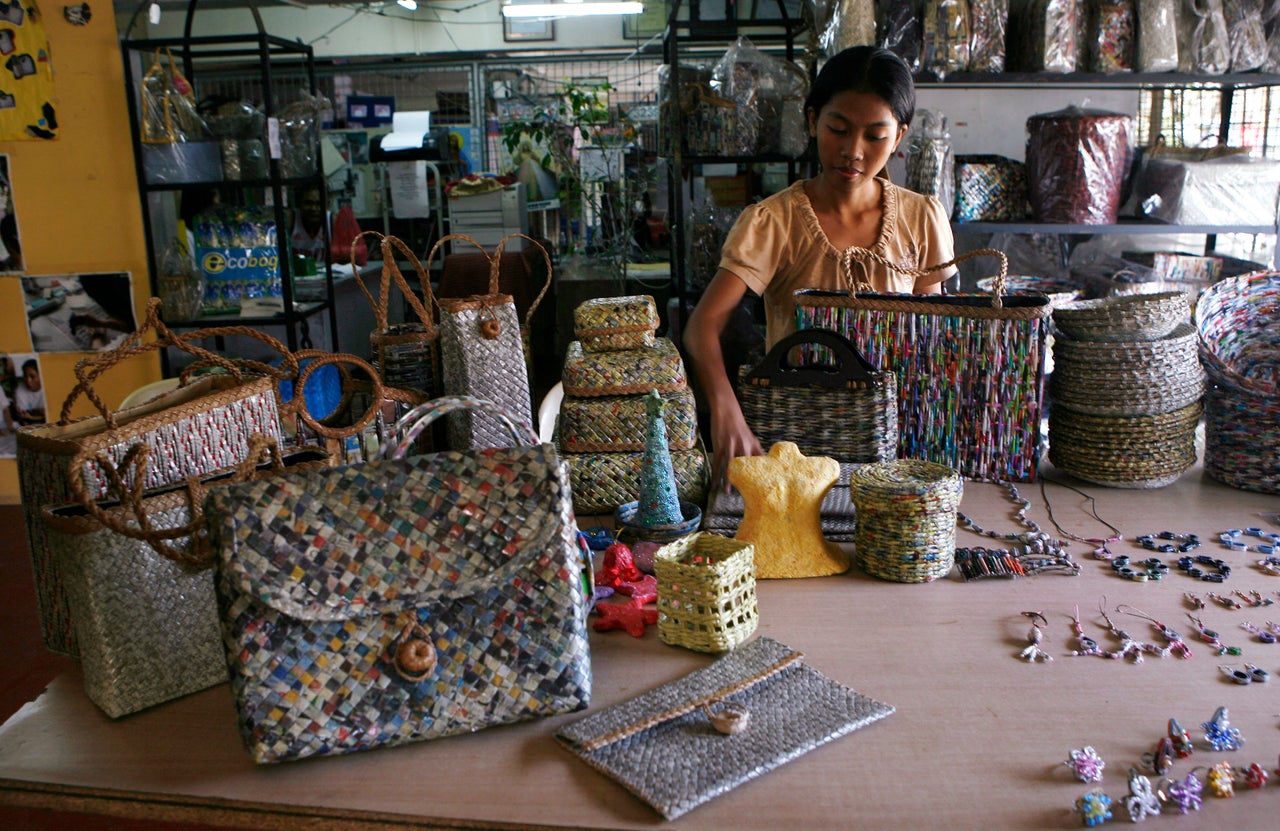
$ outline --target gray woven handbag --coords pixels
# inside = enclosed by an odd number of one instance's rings
[[[824,676],[802,662],[803,654],[767,637],[759,637],[706,667],[667,684],[562,727],[555,737],[586,763],[613,778],[669,820],[827,742],[894,713],[894,707],[872,700]]]

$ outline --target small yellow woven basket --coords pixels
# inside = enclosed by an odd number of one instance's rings
[[[754,569],[754,546],[749,543],[705,532],[697,532],[660,548],[654,555],[654,569],[658,587],[658,628],[660,639],[665,643],[697,651],[714,653],[728,651],[751,636],[757,627],[758,615]]]
[[[575,334],[586,352],[603,352],[654,346],[655,332],[660,322],[654,298],[645,294],[632,296],[599,298],[583,302],[574,311]]]

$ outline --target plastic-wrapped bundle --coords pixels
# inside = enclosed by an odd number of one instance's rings
[[[931,72],[941,81],[951,72],[963,71],[967,68],[969,59],[969,0],[924,0],[923,25],[923,36],[925,69]]]
[[[1077,68],[1077,41],[1079,33],[1078,22],[1080,9],[1078,0],[1031,0],[1026,9],[1027,14],[1023,23],[1025,30],[1024,48],[1028,50],[1024,62],[1026,70],[1060,73],[1074,72]]]
[[[1180,72],[1188,73],[1218,75],[1228,71],[1231,59],[1227,29],[1221,0],[1184,0],[1179,22],[1179,42],[1178,55]]]
[[[1136,25],[1134,0],[1093,0],[1088,16],[1087,35],[1090,56],[1089,63],[1091,71],[1109,74],[1133,70]]]
[[[1080,224],[1115,224],[1131,156],[1132,119],[1127,115],[1071,106],[1063,110],[1028,117],[1026,127],[1028,132],[1026,155],[1028,194],[1034,218],[1041,222]]]
[[[314,175],[320,168],[318,159],[320,134],[319,128],[321,115],[333,105],[323,96],[304,93],[300,99],[284,108],[279,115],[281,146],[281,174],[290,178]]]
[[[968,69],[974,72],[1000,73],[1004,71],[1006,62],[1006,38],[1009,16],[1009,0],[970,0],[970,16],[971,42]]]
[[[821,21],[825,21],[820,30],[819,44],[825,55],[832,56],[849,47],[863,45],[873,45],[876,41],[876,21],[874,0],[831,0],[825,15],[817,18]],[[816,14],[822,15],[824,3],[818,3]]]
[[[916,0],[877,0],[877,43],[901,57],[914,74],[921,70],[923,46],[922,39],[922,27]]]
[[[660,152],[670,154],[682,133],[685,138],[685,151],[694,154],[714,154],[720,152],[717,142],[720,134],[720,126],[729,103],[711,95],[712,66],[693,63],[677,64],[677,74],[672,78],[670,65],[659,66],[659,114],[660,118],[659,141]]]
[[[936,111],[921,109],[916,114],[917,130],[913,130],[908,142],[906,161],[906,187],[914,191],[937,197],[949,215],[953,210],[955,202],[955,162],[949,133],[946,128],[946,118]]]
[[[1143,73],[1170,72],[1178,68],[1178,0],[1137,0],[1137,29],[1136,70]],[[1280,9],[1280,0],[1276,1]]]
[[[1261,0],[1223,0],[1223,9],[1228,35],[1228,41],[1231,54],[1230,68],[1232,72],[1246,72],[1259,68],[1265,63],[1267,56],[1267,46],[1262,21]]]
[[[1280,0],[1263,0],[1261,15],[1268,52],[1266,60],[1260,70],[1267,73],[1280,73]]]
[[[729,155],[750,155],[776,152],[798,157],[804,152],[808,137],[803,105],[808,93],[808,79],[797,65],[762,53],[746,37],[739,37],[717,64],[712,73],[711,84],[715,95],[731,104],[721,153]]]

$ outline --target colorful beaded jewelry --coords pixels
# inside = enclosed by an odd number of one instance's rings
[[[1158,775],[1163,775],[1168,772],[1174,762],[1174,754],[1173,743],[1169,737],[1161,737],[1154,751],[1142,754],[1142,763],[1144,768]]]
[[[1184,592],[1184,596],[1192,609],[1197,610],[1204,609],[1206,604],[1204,602],[1199,596],[1192,592]]]
[[[1046,628],[1048,624],[1042,613],[1025,611],[1020,613],[1031,620],[1032,624],[1027,636],[1029,642],[1027,647],[1021,651],[1019,656],[1029,662],[1034,662],[1038,660],[1044,662],[1052,662],[1053,657],[1041,647],[1042,637],[1041,622]]]
[[[1191,811],[1197,811],[1201,809],[1203,803],[1202,792],[1204,787],[1194,770],[1189,772],[1182,781],[1170,780],[1167,788],[1163,791],[1171,802],[1185,815]]]
[[[1134,540],[1147,549],[1164,553],[1186,553],[1202,546],[1199,536],[1193,533],[1181,534],[1165,530],[1157,533],[1138,536]]]
[[[1158,558],[1148,558],[1135,565],[1131,565],[1129,556],[1124,555],[1112,559],[1111,568],[1120,576],[1138,582],[1145,582],[1149,580],[1161,581],[1169,572],[1169,566]]]
[[[1194,557],[1184,556],[1178,560],[1178,568],[1189,576],[1206,582],[1217,583],[1224,583],[1231,573],[1231,567],[1225,561],[1204,555],[1198,555]],[[1212,573],[1208,573],[1200,566],[1212,566],[1217,570]]]
[[[1266,770],[1259,763],[1251,763],[1240,775],[1240,780],[1250,789],[1258,789],[1262,787],[1267,783],[1269,776]]]
[[[1096,559],[1111,560],[1113,556],[1108,544],[1124,539],[1119,529],[1100,517],[1097,512],[1095,498],[1078,488],[1064,482],[1054,480],[1054,483],[1067,488],[1086,498],[1089,504],[1089,512],[1093,518],[1111,530],[1112,536],[1105,538],[1089,538],[1076,535],[1062,528],[1056,520],[1046,492],[1045,484],[1047,477],[1042,476],[1040,480],[1040,488],[1046,511],[1050,520],[1058,534],[1064,538],[1097,546],[1092,553]]]
[[[1105,652],[1099,647],[1097,641],[1085,635],[1079,616],[1079,608],[1077,604],[1073,618],[1073,627],[1076,633],[1076,640],[1078,648],[1069,654],[1073,656],[1106,656]]]
[[[1187,659],[1193,658],[1193,653],[1179,632],[1164,624],[1150,615],[1137,608],[1121,604],[1116,607],[1116,611],[1147,620],[1158,630],[1167,643],[1161,652],[1161,657],[1166,657],[1171,653],[1180,658]]]
[[[1217,594],[1216,592],[1208,592],[1207,597],[1225,608],[1231,610],[1240,610],[1242,607],[1241,603],[1233,598]]]
[[[1172,743],[1175,754],[1180,759],[1191,757],[1194,751],[1194,745],[1188,733],[1180,724],[1176,718],[1170,718],[1168,724],[1168,736]]]
[[[1083,823],[1087,828],[1099,825],[1112,818],[1112,813],[1110,809],[1113,800],[1100,789],[1096,789],[1083,795],[1076,800],[1075,809],[1080,815]]]
[[[975,481],[998,485],[1006,489],[1008,496],[1018,507],[1015,518],[1026,531],[1003,533],[989,530],[980,526],[964,513],[957,510],[957,524],[978,535],[1021,543],[1008,548],[990,549],[980,546],[955,549],[954,559],[964,581],[987,577],[1015,577],[1031,575],[1046,571],[1062,571],[1074,575],[1079,573],[1079,565],[1073,561],[1067,549],[1069,543],[1054,539],[1026,514],[1031,502],[1022,498],[1014,483],[989,479],[979,479]]]
[[[1239,730],[1230,726],[1227,707],[1223,706],[1218,707],[1210,721],[1206,722],[1201,725],[1205,732],[1205,739],[1210,748],[1215,751],[1238,750],[1245,744]]]
[[[1108,628],[1112,635],[1120,641],[1120,648],[1113,652],[1104,652],[1104,656],[1115,659],[1132,658],[1135,665],[1143,662],[1145,654],[1165,655],[1161,649],[1152,644],[1136,640],[1126,631],[1115,626],[1106,612],[1104,607],[1100,605],[1100,613],[1106,622]]]
[[[1258,590],[1250,590],[1247,594],[1239,590],[1232,592],[1243,601],[1247,605],[1253,608],[1259,608],[1272,605],[1275,601],[1271,598],[1265,598]]]
[[[1148,816],[1157,816],[1160,812],[1161,806],[1149,778],[1140,774],[1136,769],[1130,768],[1128,781],[1129,787],[1129,795],[1123,798],[1122,802],[1126,809],[1131,821],[1135,823],[1144,821]]]
[[[1241,623],[1241,628],[1257,636],[1259,641],[1266,644],[1273,644],[1277,642],[1277,636],[1269,631],[1262,629],[1251,623],[1246,621]]]
[[[1230,763],[1223,761],[1214,765],[1208,770],[1207,783],[1211,793],[1215,796],[1221,798],[1230,798],[1234,796],[1235,773]]]
[[[1102,781],[1105,762],[1091,745],[1086,747],[1070,750],[1069,758],[1062,763],[1071,767],[1075,776],[1079,781],[1087,783]]]
[[[1215,648],[1219,656],[1227,654],[1234,655],[1240,655],[1242,651],[1239,647],[1225,645],[1221,640],[1219,634],[1215,631],[1206,628],[1198,617],[1188,613],[1188,617],[1194,624],[1202,640]]]
[[[1219,668],[1221,672],[1234,682],[1241,685],[1247,685],[1251,683],[1253,679],[1251,675],[1248,671],[1220,665]]]

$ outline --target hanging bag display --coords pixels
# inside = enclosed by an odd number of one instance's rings
[[[779,341],[755,368],[741,368],[737,394],[745,420],[764,448],[782,441],[794,442],[806,456],[827,456],[842,462],[876,462],[897,459],[898,433],[898,408],[896,379],[892,372],[876,370],[848,339],[836,333],[819,329],[802,329]],[[796,349],[822,346],[835,363],[794,365],[790,359]]]
[[[70,474],[78,457],[103,453],[118,467],[130,448],[142,441],[151,448],[153,460],[144,487],[153,488],[231,467],[248,457],[250,436],[260,433],[277,440],[282,436],[276,382],[297,373],[297,363],[281,342],[248,327],[220,327],[195,331],[179,338],[159,320],[161,300],[152,298],[144,324],[118,347],[82,360],[76,367],[78,383],[65,400],[58,422],[20,428],[17,438],[17,459],[23,510],[31,554],[44,643],[50,651],[76,657],[77,652],[65,593],[40,514],[43,507],[73,501]],[[201,376],[136,407],[114,412],[98,394],[103,373],[129,358],[170,346],[192,355],[203,364],[222,368],[224,373]],[[256,338],[285,357],[279,369],[257,362],[231,362],[194,344],[200,337],[240,335]],[[96,465],[90,464],[83,486],[93,499],[106,498],[109,481]],[[81,394],[93,403],[98,415],[72,421],[70,414]],[[144,344],[141,339],[146,332],[156,332],[156,339]]]
[[[877,294],[855,289],[842,292],[803,290],[795,293],[798,327],[828,329],[846,336],[873,364],[896,373],[898,389],[899,457],[931,461],[957,469],[966,477],[1028,482],[1034,478],[1040,453],[1046,347],[1051,309],[1050,297],[1037,294],[1005,294],[1007,260],[1002,251],[981,248],[927,269],[904,269],[865,249],[854,247],[845,251],[843,271],[850,282],[852,259],[869,259],[909,276],[923,276],[977,256],[997,256],[1001,265],[992,294],[964,295]]]
[[[523,424],[533,424],[526,338],[512,296],[500,292],[499,281],[500,264],[504,246],[513,238],[525,239],[544,256],[548,279],[530,307],[525,323],[530,322],[551,282],[552,266],[546,250],[537,240],[522,234],[512,234],[502,238],[491,256],[475,239],[463,234],[449,234],[437,241],[427,259],[428,269],[441,245],[450,240],[466,241],[485,253],[490,265],[489,293],[461,298],[439,298],[442,361],[445,393],[449,395],[465,395],[492,401]],[[448,445],[455,449],[501,446],[510,439],[499,423],[486,413],[466,409],[451,416],[447,422]]]
[[[218,583],[223,629],[242,737],[256,762],[276,762],[320,754],[340,754],[429,739],[586,708],[590,700],[591,668],[586,625],[587,603],[566,468],[551,445],[540,445],[529,427],[493,404],[469,398],[444,398],[417,407],[397,423],[399,441],[387,445],[383,459],[211,489],[206,505],[211,540],[220,557]],[[501,447],[404,456],[419,434],[439,416],[462,409],[483,410],[509,433]]]

